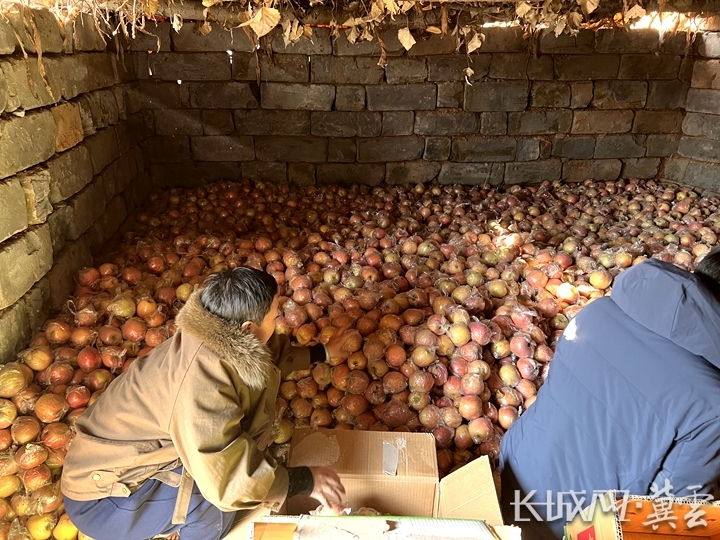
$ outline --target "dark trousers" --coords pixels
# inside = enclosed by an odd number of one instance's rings
[[[194,483],[186,523],[177,525],[171,523],[178,492],[178,488],[167,485],[157,480],[148,480],[134,493],[127,498],[113,497],[90,501],[74,501],[64,496],[65,509],[72,522],[80,531],[96,540],[146,540],[160,534],[166,535],[180,530],[181,540],[220,540],[230,531],[236,512],[223,512],[206,500]],[[183,470],[180,466],[175,472],[182,474]]]

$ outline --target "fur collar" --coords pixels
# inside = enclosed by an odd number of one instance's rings
[[[242,329],[238,323],[220,318],[207,311],[202,305],[200,299],[200,291],[195,291],[178,314],[176,318],[178,329],[185,333],[190,334],[197,339],[219,356],[233,363],[244,382],[253,389],[261,389],[265,387],[274,367],[270,350],[250,333]]]

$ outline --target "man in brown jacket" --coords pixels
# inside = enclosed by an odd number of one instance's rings
[[[116,379],[76,423],[77,434],[70,447],[63,470],[61,486],[68,515],[80,531],[96,539],[142,540],[179,531],[182,540],[213,540],[222,538],[230,530],[236,512],[264,506],[277,511],[287,496],[305,492],[329,507],[342,504],[345,490],[336,474],[326,467],[284,468],[263,452],[272,441],[272,428],[276,419],[275,404],[281,378],[294,371],[309,369],[311,362],[340,355],[345,332],[338,332],[326,346],[291,347],[286,337],[274,335],[275,320],[278,314],[277,286],[271,275],[243,266],[209,276],[203,289],[194,293],[177,316],[178,332],[146,357],[137,360],[125,374]]]

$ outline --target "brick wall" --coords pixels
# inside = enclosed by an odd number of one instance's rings
[[[682,136],[680,140],[677,155],[668,161],[664,175],[669,179],[715,192],[720,191],[720,33],[705,33],[697,38],[697,57],[694,63],[690,88],[685,107],[686,113],[682,127]]]
[[[152,110],[155,122],[155,136],[145,142],[152,177],[161,184],[188,185],[224,178],[259,178],[303,184],[347,182],[375,184],[431,181],[509,184],[561,179],[571,180],[657,177],[665,159],[677,151],[694,58],[686,55],[686,34],[677,34],[661,43],[657,30],[582,32],[575,37],[546,34],[537,43],[538,56],[530,55],[528,42],[517,28],[485,28],[486,42],[471,58],[455,52],[455,37],[434,36],[405,52],[392,29],[383,34],[389,54],[385,70],[377,65],[380,50],[376,43],[349,44],[343,34],[334,41],[328,31],[316,29],[314,39],[287,46],[275,35],[256,52],[242,30],[231,33],[216,26],[207,36],[197,36],[187,22],[178,34],[162,23],[131,45],[138,79],[128,97],[131,110]],[[462,71],[469,66],[474,72],[467,82]]]
[[[92,257],[115,233],[126,218],[146,196],[150,184],[144,157],[139,144],[149,131],[145,113],[126,115],[125,85],[134,78],[134,70],[125,68],[114,52],[108,52],[91,18],[83,16],[65,28],[48,12],[27,10],[24,21],[18,14],[9,14],[9,22],[0,18],[0,184],[0,362],[7,361],[22,347],[50,314],[59,309],[75,286],[74,279],[78,269],[91,263]],[[42,65],[47,77],[41,77],[34,43],[28,39],[24,29],[34,21],[41,38]],[[23,46],[28,55],[25,60],[15,36],[15,31],[23,40]]]

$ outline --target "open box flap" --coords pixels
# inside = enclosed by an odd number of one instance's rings
[[[487,456],[482,456],[465,465],[447,476],[440,481],[437,499],[436,516],[443,518],[474,519],[483,520],[493,526],[503,525],[501,513],[489,460]]]

